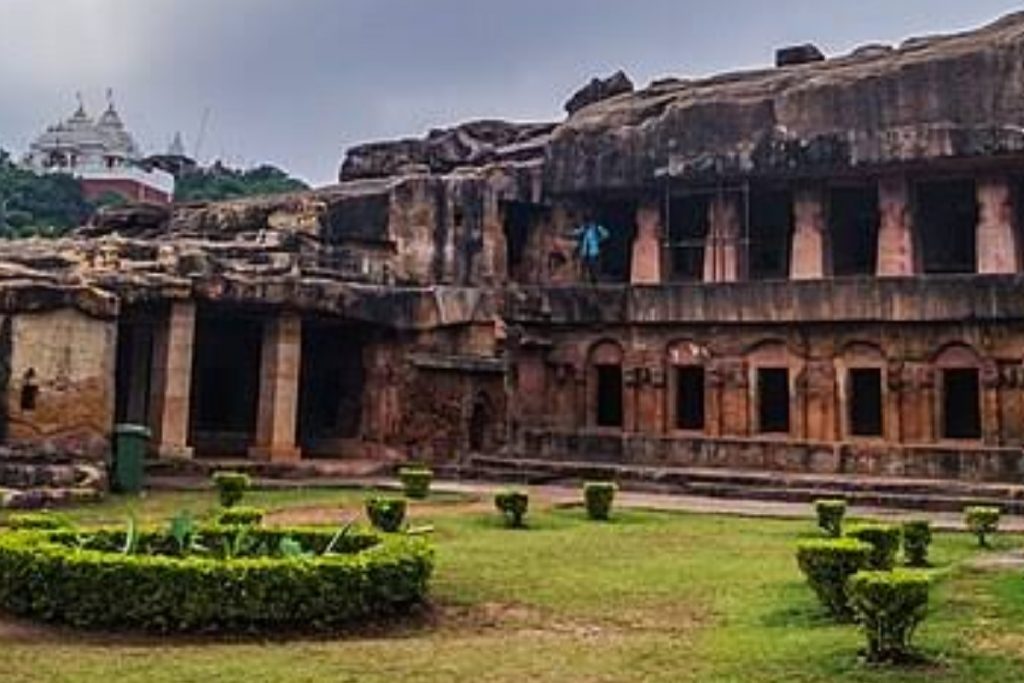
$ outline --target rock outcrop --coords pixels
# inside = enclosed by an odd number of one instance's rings
[[[606,78],[594,78],[586,85],[580,89],[565,103],[564,108],[567,114],[572,115],[588,106],[622,94],[632,93],[635,88],[633,83],[622,70]]]

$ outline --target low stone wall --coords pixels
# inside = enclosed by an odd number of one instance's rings
[[[900,445],[857,443],[821,443],[768,439],[706,438],[693,437],[678,438],[586,431],[523,430],[513,453],[519,457],[540,460],[585,462],[652,467],[684,467],[752,470],[815,474],[859,475],[898,478],[942,479],[981,482],[1020,483],[1024,478],[1024,450],[1017,448],[994,448],[951,445]]]

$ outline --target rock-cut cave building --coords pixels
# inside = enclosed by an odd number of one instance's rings
[[[474,122],[412,140],[367,144],[348,151],[336,186],[299,194],[207,204],[110,209],[68,238],[0,246],[2,435],[12,452],[23,448],[102,458],[114,423],[144,423],[152,429],[155,459],[246,457],[274,462],[332,459],[464,461],[468,454],[537,464],[610,463],[627,468],[688,467],[1011,482],[1024,476],[1024,244],[1024,15],[1017,14],[970,33],[906,41],[898,47],[870,46],[827,60],[810,45],[779,52],[776,67],[697,80],[664,79],[637,90],[623,77],[595,81],[574,97],[560,123]],[[590,219],[608,229],[596,284],[581,277],[573,230]]]

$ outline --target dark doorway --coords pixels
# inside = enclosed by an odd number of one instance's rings
[[[636,221],[637,203],[632,201],[608,201],[600,204],[594,217],[609,233],[608,239],[602,244],[601,251],[599,279],[603,282],[618,283],[628,283],[631,277],[632,247],[636,232]]]
[[[877,268],[878,234],[880,220],[878,190],[876,185],[871,186],[834,188],[830,191],[829,208],[829,226],[832,249],[832,271],[835,276],[875,275]]]
[[[300,375],[299,420],[299,442],[304,449],[312,455],[318,454],[337,455],[337,441],[359,437],[361,430],[365,376],[363,354],[366,330],[360,326],[334,322],[308,321],[304,323]]]
[[[541,206],[520,202],[507,202],[502,204],[503,215],[504,219],[503,226],[506,245],[506,260],[509,277],[513,282],[525,282],[530,275],[526,261],[526,252],[530,237],[535,227],[546,216],[546,209]]]
[[[676,428],[680,430],[693,431],[702,431],[705,426],[705,371],[701,366],[676,367]]]
[[[128,423],[146,426],[149,422],[150,387],[154,332],[154,325],[153,321],[125,319],[119,322],[116,355],[115,390],[115,422],[120,423]]]
[[[787,368],[759,368],[757,372],[757,389],[759,428],[759,432],[763,434],[788,434],[790,430],[790,406],[789,373]]]
[[[979,373],[977,369],[969,368],[967,369],[947,369],[943,371],[943,437],[949,439],[980,439],[981,432]]]
[[[792,193],[788,191],[756,191],[750,194],[749,221],[749,278],[754,280],[785,279],[789,277],[789,263],[794,222]]]
[[[883,435],[883,417],[882,374],[880,369],[850,369],[849,374],[850,428],[851,435],[863,437],[879,437]]]
[[[470,450],[474,452],[484,452],[493,446],[492,434],[494,414],[491,403],[486,394],[480,393],[475,399],[471,410],[468,433]]]
[[[976,271],[976,233],[978,217],[978,208],[975,182],[970,180],[919,183],[916,187],[915,202],[915,226],[921,246],[923,271],[928,274],[961,273],[972,273]]]
[[[705,243],[709,228],[709,212],[710,198],[706,195],[696,195],[687,197],[673,199],[669,205],[669,240],[668,249],[672,280],[679,282],[698,282],[703,280]]]
[[[597,365],[595,369],[596,377],[596,423],[597,427],[618,428],[623,427],[623,382],[621,365]]]
[[[197,318],[192,383],[192,442],[198,455],[243,456],[252,442],[255,431],[261,373],[262,321],[257,317],[225,312],[203,311]]]

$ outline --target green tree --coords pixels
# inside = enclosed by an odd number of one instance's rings
[[[6,151],[0,149],[0,237],[21,237],[33,235],[54,236],[60,235],[83,223],[92,212],[92,207],[84,198],[80,184],[70,176],[62,174],[38,174],[16,165]]]
[[[262,165],[244,170],[231,168],[218,162],[208,168],[198,169],[179,177],[176,184],[175,199],[180,202],[215,201],[243,197],[284,193],[308,189],[307,185],[278,168],[270,165]]]

